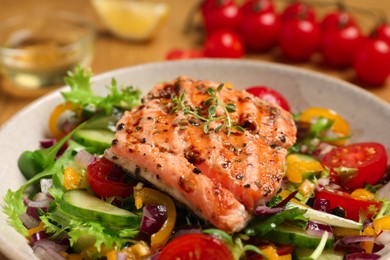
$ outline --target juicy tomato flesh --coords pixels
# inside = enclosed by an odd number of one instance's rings
[[[271,88],[263,86],[254,86],[247,88],[246,91],[270,103],[279,105],[281,107],[287,111],[290,112],[290,106],[289,104],[282,94],[275,90]]]
[[[194,233],[180,236],[173,240],[164,247],[158,257],[158,260],[168,260],[173,259],[190,260],[199,260],[203,259],[216,260],[222,259],[227,260],[232,260],[233,258],[231,254],[225,245],[217,239],[212,237],[208,235],[202,234]]]
[[[355,199],[351,197],[348,193],[340,191],[330,191],[324,190],[316,193],[316,198],[327,199],[330,203],[330,208],[331,210],[337,207],[342,207],[345,211],[345,218],[350,219],[355,221],[359,221],[360,214],[370,219],[376,211],[377,212],[381,207],[382,203],[374,201],[362,200]]]
[[[87,178],[92,190],[98,195],[104,198],[113,197],[118,197],[125,198],[130,196],[133,192],[134,183],[130,176],[117,166],[110,161],[104,158],[100,158],[88,165],[87,170]]]
[[[336,148],[325,154],[322,160],[322,164],[330,168],[332,177],[334,178],[348,189],[352,190],[364,187],[365,183],[373,185],[383,178],[387,168],[387,159],[388,161],[386,150],[384,146],[378,143],[372,142],[365,143],[358,143]],[[351,177],[338,177],[337,171],[336,169],[342,167],[357,169],[357,173],[352,173]]]

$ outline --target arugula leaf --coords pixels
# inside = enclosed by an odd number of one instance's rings
[[[298,208],[293,208],[289,209],[286,209],[269,217],[265,219],[259,217],[255,219],[255,221],[250,224],[245,230],[245,234],[251,236],[255,236],[262,237],[270,231],[274,229],[281,224],[286,221],[293,222],[299,226],[305,226],[308,220],[304,215],[306,211]]]
[[[106,87],[109,91],[108,95],[104,97],[95,95],[92,90],[90,80],[92,73],[86,71],[80,67],[77,67],[74,72],[68,72],[68,76],[64,80],[66,84],[70,86],[71,90],[68,92],[61,92],[61,93],[65,100],[79,106],[82,109],[92,110],[97,113],[102,113],[106,115],[111,115],[115,108],[122,110],[126,110],[138,105],[141,92],[131,86],[119,88],[115,79],[112,78],[111,85]]]

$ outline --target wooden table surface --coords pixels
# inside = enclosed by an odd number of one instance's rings
[[[183,30],[186,19],[191,9],[197,2],[197,0],[159,0],[169,4],[170,11],[168,19],[154,40],[144,43],[138,43],[121,40],[109,34],[102,24],[92,5],[90,0],[0,0],[0,21],[5,18],[17,14],[23,14],[37,10],[50,12],[54,10],[63,10],[76,12],[84,16],[97,25],[98,29],[98,35],[94,52],[94,57],[91,67],[92,71],[96,74],[123,67],[164,60],[166,54],[170,49],[178,47],[182,48],[199,47],[199,39],[201,39],[201,34],[195,33],[188,35],[183,34]],[[318,61],[314,61],[305,63],[293,64],[291,65],[298,66],[317,71],[358,84],[387,101],[390,102],[390,80],[387,81],[386,85],[378,88],[369,88],[362,85],[354,80],[354,73],[352,69],[338,70],[325,67]],[[0,126],[8,119],[18,111],[34,100],[36,98],[16,98],[4,92],[0,89]],[[344,0],[343,2],[347,5],[358,7],[378,13],[385,12],[390,19],[390,1],[386,0]],[[247,55],[245,58],[271,62],[288,63],[280,58],[277,54],[277,50],[271,53]],[[356,17],[364,31],[367,31],[375,25],[375,17],[370,15],[356,13]],[[287,0],[275,0],[279,11],[284,6]],[[320,18],[328,9],[316,7]],[[335,2],[335,0],[322,0],[320,1]]]

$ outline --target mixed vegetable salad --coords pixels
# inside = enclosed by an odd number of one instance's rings
[[[9,190],[4,199],[3,211],[8,215],[10,224],[20,233],[28,238],[38,258],[75,259],[318,259],[325,256],[334,259],[377,259],[386,252],[390,252],[390,195],[387,183],[389,179],[388,160],[385,147],[378,142],[349,143],[349,137],[353,134],[347,121],[334,111],[327,108],[312,107],[294,114],[297,130],[297,143],[289,150],[286,161],[286,172],[281,189],[266,205],[256,207],[254,219],[241,233],[230,234],[214,228],[175,203],[169,196],[133,178],[101,155],[114,139],[115,124],[125,111],[140,104],[140,91],[132,87],[120,87],[113,78],[106,97],[96,96],[91,89],[90,73],[79,68],[65,79],[71,90],[62,92],[64,102],[55,107],[48,122],[52,137],[40,141],[41,148],[34,151],[26,151],[19,156],[18,166],[28,181],[16,191]],[[247,91],[269,102],[276,103],[290,112],[290,106],[281,94],[272,89],[262,86],[251,86]]]

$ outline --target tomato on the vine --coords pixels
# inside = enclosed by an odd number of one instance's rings
[[[337,181],[350,190],[353,190],[359,188],[363,188],[366,183],[373,185],[383,178],[387,168],[387,161],[388,159],[385,147],[379,143],[371,142],[365,143],[357,143],[339,147],[332,149],[330,152],[326,153],[322,159],[322,164],[331,169],[331,177],[335,178]],[[352,171],[343,173],[341,167],[349,168]]]
[[[369,39],[362,44],[357,51],[354,61],[354,66],[357,76],[360,80],[366,84],[375,86],[379,86],[384,84],[387,79],[390,75],[390,46],[384,41],[377,39]]]
[[[216,238],[205,234],[197,233],[190,234],[186,234],[178,237],[174,239],[165,246],[162,250],[158,257],[159,260],[182,259],[180,260],[201,259],[218,260],[220,259],[229,260],[233,259],[232,255],[225,245]]]
[[[390,23],[382,23],[375,29],[374,34],[374,38],[385,41],[390,47]]]
[[[357,26],[352,25],[345,27],[340,26],[336,29],[330,29],[323,32],[321,40],[320,49],[325,63],[331,66],[336,67],[344,67],[351,66],[356,53],[362,41],[362,36],[360,30]]]
[[[282,22],[286,22],[292,20],[299,19],[308,20],[314,23],[316,20],[316,15],[314,9],[307,4],[299,1],[297,1],[288,5],[283,11],[281,15]]]
[[[206,11],[203,16],[204,20],[204,25],[207,33],[211,33],[216,31],[220,29],[225,29],[236,30],[241,19],[241,12],[240,7],[233,2],[229,3],[217,4],[214,7]]]
[[[244,42],[247,49],[254,51],[266,51],[272,48],[276,44],[278,37],[281,25],[279,15],[274,12],[273,9],[272,3],[267,1],[253,1],[253,0],[247,2],[242,8],[247,11],[243,11],[244,14],[238,26],[238,30]],[[268,4],[263,4],[265,2]]]
[[[328,14],[324,17],[320,23],[320,28],[322,32],[324,32],[330,30],[334,30],[340,28],[345,28],[351,26],[357,26],[356,22],[352,15],[349,13],[343,10],[338,10],[336,11]]]
[[[233,31],[229,30],[218,30],[210,35],[206,40],[204,46],[204,53],[205,57],[216,58],[239,58],[243,56],[245,51],[244,43],[239,35]]]
[[[98,195],[104,198],[113,197],[118,197],[125,198],[130,196],[133,192],[133,188],[135,184],[131,177],[120,168],[114,164],[110,161],[104,158],[99,158],[94,161],[88,165],[87,170],[87,178],[92,190]]]
[[[296,19],[283,23],[280,34],[279,40],[279,44],[283,55],[288,58],[294,61],[304,61],[310,58],[310,57],[317,49],[319,44],[320,38],[320,32],[317,24],[309,20]]]
[[[253,86],[248,88],[247,87],[246,91],[270,103],[279,105],[281,107],[286,110],[290,112],[290,106],[286,99],[277,91],[271,88],[263,86]]]
[[[333,191],[323,190],[315,194],[317,195],[314,197],[317,198],[328,200],[330,204],[330,210],[340,207],[345,211],[345,218],[350,219],[355,221],[359,221],[360,215],[362,215],[368,218],[372,217],[377,211],[379,211],[382,205],[381,203],[376,201],[362,200],[356,199],[351,197],[349,193],[344,192],[340,191]]]

